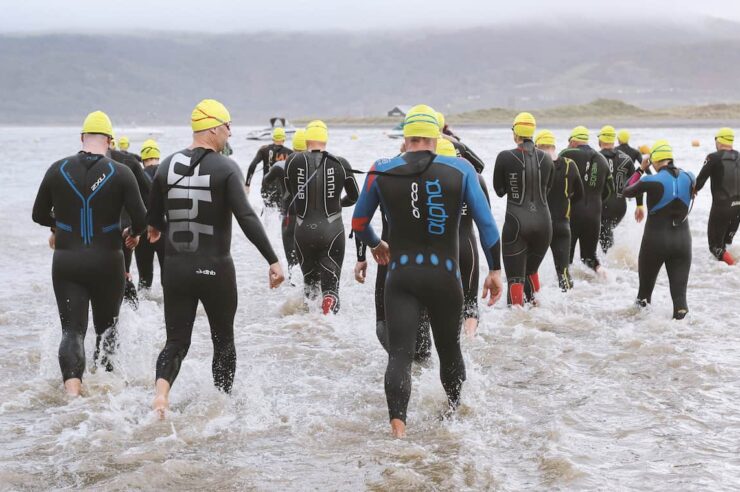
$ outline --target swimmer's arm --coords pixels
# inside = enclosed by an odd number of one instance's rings
[[[257,152],[254,158],[250,164],[248,168],[245,182],[245,186],[249,187],[251,183],[252,178],[255,172],[257,164],[262,161],[262,147]]]
[[[53,228],[55,227],[55,221],[52,214],[53,204],[50,181],[53,179],[51,174],[56,174],[51,170],[56,168],[56,166],[52,166],[45,175],[39,187],[32,211],[32,220],[40,225]]]
[[[142,199],[150,193],[151,187],[151,183],[143,169],[143,168],[135,158],[132,154],[128,159],[129,163],[128,167],[132,172],[135,178],[136,182],[138,186],[139,192]]]
[[[546,162],[549,162],[549,169],[550,171],[547,185],[546,186],[546,194],[549,195],[550,191],[552,188],[554,181],[555,170],[554,165],[550,156],[546,154]]]
[[[577,165],[571,160],[568,168],[570,184],[572,189],[572,193],[570,198],[572,203],[575,203],[581,200],[584,196],[584,188],[582,180],[578,171]]]
[[[602,200],[608,200],[611,195],[615,194],[615,186],[613,177],[611,173],[608,173],[606,180],[605,185],[602,191]]]
[[[501,270],[501,255],[500,234],[485,195],[477,179],[477,176],[471,166],[464,177],[464,201],[468,206],[479,232],[480,242],[483,248],[489,268],[489,270]]]
[[[380,244],[381,240],[372,227],[371,221],[380,203],[379,194],[377,187],[376,175],[368,174],[364,185],[354,209],[352,220],[352,229],[356,236],[364,243],[372,248],[376,247]],[[371,169],[371,172],[375,169],[374,165]]]
[[[242,181],[242,176],[237,166],[234,166],[233,172],[228,176],[226,184],[226,200],[233,214],[240,226],[247,239],[252,242],[261,254],[267,261],[271,265],[279,261],[270,243],[262,224],[249,203]]]
[[[161,232],[165,229],[165,206],[164,202],[166,198],[166,194],[163,188],[163,184],[166,174],[163,174],[164,166],[160,166],[157,171],[153,180],[151,191],[149,194],[149,202],[147,205],[147,213],[146,220],[147,224]]]
[[[365,243],[360,239],[358,234],[354,235],[357,257],[357,262],[366,262],[366,249],[367,247]]]
[[[627,176],[628,182],[637,171],[634,164],[634,162],[630,157],[629,162],[628,169],[630,169],[630,174]],[[644,204],[643,194],[641,193],[636,196],[636,202],[638,207],[642,207]]]
[[[652,181],[648,179],[640,179],[641,174],[639,172],[637,176],[633,175],[627,184],[623,191],[623,195],[628,198],[632,198],[641,195],[649,190]]]
[[[485,164],[480,157],[471,150],[467,145],[460,143],[461,147],[463,151],[462,153],[462,157],[468,160],[474,167],[479,172],[483,172],[481,171],[485,168]]]
[[[122,182],[124,203],[123,204],[131,219],[130,235],[137,236],[143,233],[146,228],[147,223],[146,219],[147,215],[147,211],[145,206],[133,172],[129,169],[122,166],[120,174],[120,178]]]
[[[344,185],[345,195],[341,200],[341,206],[346,207],[354,205],[357,201],[359,197],[359,191],[358,186],[350,165],[345,159],[339,159],[343,167],[345,175]]]
[[[714,164],[711,158],[711,156],[707,156],[700,172],[696,180],[696,184],[695,188],[697,192],[703,188],[707,181],[710,177],[714,167]]]
[[[273,165],[268,173],[264,176],[263,181],[265,184],[269,184],[273,182],[285,178],[285,161],[278,161]]]
[[[487,186],[484,179],[482,175],[478,174],[478,181],[484,194],[489,207],[490,207],[490,198]]]
[[[493,180],[493,186],[494,190],[499,197],[503,197],[506,193],[506,189],[505,168],[504,170],[505,163],[501,157],[505,154],[501,153],[497,157],[496,162],[494,167]]]

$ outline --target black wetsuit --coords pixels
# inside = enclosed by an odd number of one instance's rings
[[[463,309],[463,319],[479,319],[479,308],[478,304],[479,270],[478,240],[473,223],[473,217],[468,211],[468,207],[465,202],[462,209],[459,230],[459,246],[460,250],[459,261],[464,298]],[[488,194],[488,190],[482,175],[478,174],[478,181],[485,195],[488,204],[490,209],[490,199]]]
[[[148,224],[163,232],[161,240],[166,241],[166,249],[163,286],[167,342],[157,361],[156,377],[164,379],[172,384],[189,349],[198,302],[202,303],[208,317],[214,349],[212,370],[215,385],[226,393],[231,390],[236,364],[233,325],[237,304],[237,293],[234,264],[230,252],[233,214],[247,238],[256,246],[262,256],[271,264],[278,261],[259,220],[247,200],[240,170],[233,160],[214,152],[197,148],[183,150],[165,159],[156,173],[149,203]]]
[[[534,147],[532,140],[526,140],[516,149],[502,152],[498,155],[494,169],[493,184],[495,192],[501,197],[507,194],[507,205],[506,218],[502,232],[503,260],[508,282],[508,304],[521,304],[524,300],[531,301],[535,292],[539,289],[538,269],[550,245],[552,234],[552,221],[547,202],[547,196],[552,185],[553,175],[553,163],[549,155]]]
[[[628,144],[620,144],[614,148],[614,150],[622,152],[628,156],[629,156],[637,168],[639,168],[641,164],[643,159],[643,155],[639,150],[632,147]],[[617,187],[617,192],[621,189]]]
[[[457,407],[465,371],[459,340],[463,295],[458,265],[459,251],[459,225],[463,202],[467,203],[479,230],[489,269],[500,270],[500,248],[499,233],[474,169],[468,162],[460,158],[439,156],[429,152],[406,152],[394,159],[377,161],[370,171],[355,209],[352,221],[353,231],[369,246],[376,247],[381,241],[370,225],[374,212],[381,204],[388,220],[388,242],[391,246],[391,258],[385,285],[385,303],[389,342],[389,359],[385,377],[385,386],[390,418],[405,421],[411,386],[411,370],[419,322],[423,308],[428,311],[435,343],[440,360],[440,376],[451,407]]]
[[[485,167],[485,165],[481,158],[476,154],[466,145],[457,140],[453,139],[450,141],[454,146],[458,156],[463,158],[469,161],[473,166],[478,173],[482,173],[482,172]]]
[[[109,357],[116,344],[116,325],[124,291],[124,263],[121,239],[121,211],[125,209],[132,221],[131,230],[135,236],[145,229],[145,209],[134,176],[127,167],[101,155],[80,152],[76,155],[58,161],[49,168],[39,188],[33,209],[33,221],[55,230],[55,248],[52,269],[52,277],[62,328],[59,358],[63,379],[81,378],[85,368],[84,338],[87,330],[89,305],[92,305],[94,327],[97,335],[96,346],[96,360],[102,348],[101,364],[108,370],[112,369]]]
[[[728,244],[731,244],[740,223],[740,154],[737,150],[726,151],[722,150],[708,155],[695,183],[697,191],[702,189],[707,180],[711,178],[712,204],[708,224],[708,237],[709,249],[716,258],[722,260]]]
[[[257,165],[261,162],[263,166],[263,180],[261,186],[261,194],[266,207],[279,207],[284,191],[281,187],[281,183],[277,182],[271,184],[266,182],[264,178],[268,175],[269,171],[276,162],[285,161],[293,151],[285,146],[273,143],[261,147],[257,152],[247,171],[245,185],[250,186]]]
[[[614,230],[624,217],[627,209],[627,203],[622,191],[629,180],[636,170],[634,162],[631,157],[624,153],[613,149],[602,149],[601,153],[605,158],[611,171],[614,184],[614,191],[604,202],[602,211],[600,235],[600,241],[603,252],[606,253],[614,245]],[[642,206],[642,195],[637,195],[637,205]]]
[[[653,175],[645,175],[637,182],[637,175],[630,181],[631,185],[624,190],[624,197],[635,197],[643,193],[647,193],[648,214],[639,255],[638,266],[640,284],[638,292],[638,304],[645,305],[650,303],[657,276],[664,263],[666,267],[674,309],[673,318],[682,319],[688,311],[686,296],[687,284],[691,265],[692,253],[691,249],[692,243],[688,219],[695,180],[692,174],[675,168],[672,163]]]
[[[145,174],[142,166],[133,154],[126,152],[113,149],[109,151],[109,157],[114,160],[127,166],[133,173],[137,182],[141,197],[146,205],[147,199],[151,185],[151,181]],[[132,281],[126,277],[124,298],[135,308],[138,304],[136,288]],[[133,251],[124,245],[123,248],[125,264],[125,273],[129,275]],[[130,219],[124,210],[121,217],[121,228],[124,229],[130,225]]]
[[[130,152],[126,150],[119,150],[118,152],[125,155],[125,156],[129,156],[137,160],[138,162],[143,164],[142,158],[137,154]]]
[[[342,208],[354,205],[360,193],[351,167],[345,159],[331,154],[325,151],[308,151],[292,154],[285,163],[284,184],[290,195],[296,211],[295,243],[297,256],[303,273],[306,296],[313,299],[320,287],[323,311],[336,313],[340,307],[338,291],[345,249],[344,228],[342,220]],[[346,195],[341,197],[343,189]]]
[[[153,280],[154,267],[153,264],[155,253],[160,267],[160,281],[163,273],[164,265],[164,259],[165,241],[159,241],[155,243],[150,242],[147,234],[143,234],[138,245],[134,251],[139,277],[138,288],[141,289],[151,288]],[[159,164],[145,167],[144,172],[145,176],[153,182]],[[149,192],[143,201],[148,205],[149,197]]]
[[[285,188],[284,182],[285,174],[285,161],[278,161],[273,165],[268,173],[263,178],[263,185],[270,186],[277,182],[282,193],[280,206],[281,220],[281,236],[285,254],[289,270],[298,264],[298,257],[296,252],[295,241],[296,212],[295,205],[290,194]]]
[[[614,182],[607,162],[604,156],[587,145],[583,145],[576,148],[565,148],[560,155],[572,159],[578,167],[584,190],[584,198],[572,206],[570,223],[571,233],[570,264],[574,259],[576,243],[580,243],[580,253],[582,262],[595,271],[600,264],[596,253],[599,240],[603,203],[614,191]]]
[[[552,237],[550,245],[560,288],[565,292],[573,287],[573,282],[569,271],[571,235],[570,226],[571,203],[576,203],[582,199],[584,191],[578,168],[574,161],[566,157],[560,156],[554,162],[554,168],[552,186],[548,195],[548,207],[550,211],[552,222]]]

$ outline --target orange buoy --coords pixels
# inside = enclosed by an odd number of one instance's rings
[[[644,144],[639,147],[639,151],[644,155],[650,154],[650,148],[648,145]]]
[[[697,139],[693,139],[691,143],[692,147],[699,147],[700,145],[700,141]]]

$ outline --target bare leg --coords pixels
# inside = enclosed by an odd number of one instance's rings
[[[398,438],[405,438],[405,424],[402,420],[398,419],[392,419],[390,422],[391,426],[391,430],[393,437]]]
[[[77,378],[71,378],[64,381],[64,385],[67,395],[76,397],[81,395],[81,379]]]
[[[154,410],[158,412],[160,419],[164,419],[169,406],[169,394],[171,386],[167,380],[161,378],[156,381],[155,389],[156,387],[156,393],[153,405]]]
[[[474,318],[468,318],[464,320],[464,329],[466,336],[471,338],[475,336],[477,330],[478,324],[478,319]]]

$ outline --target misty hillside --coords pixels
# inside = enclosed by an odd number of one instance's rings
[[[2,124],[77,124],[88,111],[100,108],[110,112],[115,124],[187,123],[192,106],[204,96],[223,100],[238,123],[260,123],[273,114],[292,118],[382,115],[396,104],[427,102],[450,114],[495,107],[533,109],[586,102],[600,98],[618,99],[646,108],[740,101],[740,66],[730,54],[740,51],[739,25],[719,21],[703,22],[693,27],[586,23],[574,18],[572,26],[562,22],[555,27],[533,21],[527,25],[447,32],[428,30],[390,33],[262,34],[224,35],[174,34],[0,36],[0,92],[4,99],[0,112]]]

